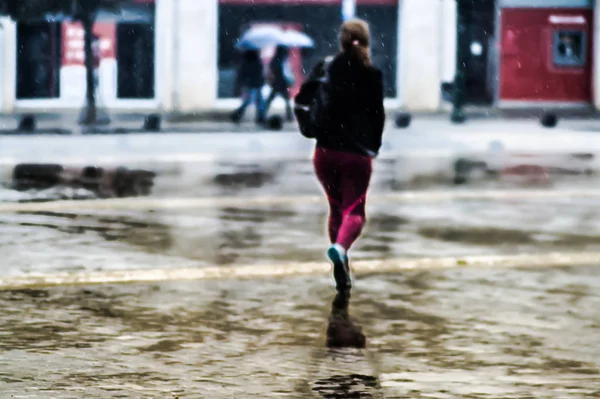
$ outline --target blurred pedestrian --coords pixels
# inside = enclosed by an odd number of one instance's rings
[[[288,58],[289,58],[289,49],[285,46],[280,45],[276,47],[274,56],[269,64],[268,77],[268,82],[271,87],[271,91],[266,101],[265,108],[265,116],[266,116],[272,102],[278,94],[284,99],[286,108],[286,118],[289,122],[293,120],[293,115],[290,103],[289,89],[294,83],[293,74],[291,70]]]
[[[98,35],[93,35],[92,38],[93,71],[94,77],[94,86],[96,90],[99,83],[99,73],[100,67],[102,60],[102,55],[100,39]]]
[[[263,63],[261,59],[259,50],[252,49],[244,51],[242,55],[242,61],[239,68],[238,74],[239,84],[242,89],[242,103],[240,107],[235,110],[232,116],[232,120],[237,123],[241,121],[248,106],[254,101],[256,111],[255,122],[261,124],[264,122],[264,105],[261,90],[265,83]]]
[[[296,99],[297,108],[309,109],[317,104],[319,109],[306,111],[313,125],[318,121],[314,130],[316,145],[313,162],[317,177],[324,189],[330,207],[328,229],[331,246],[326,253],[333,265],[333,274],[339,291],[350,289],[352,284],[350,272],[348,252],[361,233],[366,220],[365,211],[366,197],[372,171],[372,160],[378,153],[381,146],[385,117],[383,102],[384,93],[382,72],[372,65],[370,55],[370,39],[368,23],[361,20],[351,20],[342,24],[340,36],[340,53],[317,64],[302,87]],[[315,82],[323,82],[319,90],[315,90]],[[313,131],[301,128],[301,132]]]

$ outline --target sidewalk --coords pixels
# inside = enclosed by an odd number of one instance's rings
[[[560,120],[556,129],[543,128],[536,117],[526,117],[533,114],[516,114],[504,113],[512,116],[506,117],[499,111],[486,111],[476,110],[470,112],[466,123],[459,125],[453,125],[450,121],[450,116],[446,113],[412,113],[412,125],[406,130],[429,130],[472,131],[484,129],[506,132],[514,132],[514,128],[531,128],[545,134],[555,131],[571,131],[600,132],[600,119],[593,117],[582,117],[572,116]],[[101,125],[88,129],[77,124],[79,114],[75,112],[36,114],[36,119],[38,130],[36,135],[50,134],[54,131],[60,134],[108,134],[145,133],[142,129],[144,121],[149,113],[116,113],[110,114],[111,122],[107,125]],[[238,133],[256,133],[265,132],[264,128],[253,123],[252,118],[248,117],[239,125],[233,123],[226,117],[222,115],[191,115],[182,116],[162,115],[161,133],[219,133],[223,132]],[[14,135],[20,119],[20,113],[10,115],[0,115],[0,135]],[[388,119],[386,123],[387,129],[396,129],[394,121],[397,112],[387,111]],[[282,132],[297,132],[296,124],[284,123]]]
[[[124,135],[117,132],[142,125],[142,120],[133,116],[114,120],[111,126],[118,134],[105,134],[100,137],[82,136],[30,135],[26,134],[0,137],[0,157],[43,157],[47,159],[72,155],[91,157],[102,155],[127,154],[140,156],[162,154],[221,154],[244,153],[278,155],[303,154],[312,147],[312,141],[303,138],[298,132],[295,124],[286,124],[282,131],[266,131],[249,122],[239,125],[227,122],[215,122],[163,123],[163,130],[157,133],[145,132]],[[562,152],[569,151],[600,151],[600,121],[586,119],[562,121],[555,129],[544,129],[537,120],[475,119],[461,125],[452,125],[445,115],[424,116],[415,116],[410,127],[406,129],[397,129],[391,119],[387,121],[382,154],[393,152],[476,152],[487,151],[493,143],[501,143],[506,151]],[[73,129],[75,125],[65,120],[66,115],[39,121],[40,128],[59,127],[66,130]],[[16,125],[16,120],[0,117],[0,128],[10,129]]]

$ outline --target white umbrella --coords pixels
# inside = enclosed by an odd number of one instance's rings
[[[278,43],[283,34],[282,30],[273,26],[257,26],[246,31],[238,41],[236,45],[237,48],[242,49],[254,48],[256,49],[276,44]]]
[[[314,47],[314,40],[307,35],[301,32],[293,30],[286,30],[281,36],[277,44],[283,45],[289,47]]]

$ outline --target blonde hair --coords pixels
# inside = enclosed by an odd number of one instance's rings
[[[339,40],[341,49],[343,52],[355,55],[365,66],[371,65],[370,48],[370,39],[369,26],[366,21],[359,19],[353,19],[343,23],[341,27],[340,36]]]

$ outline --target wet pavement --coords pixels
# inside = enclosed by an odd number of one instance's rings
[[[271,398],[595,398],[600,396],[600,321],[597,267],[574,266],[559,268],[421,270],[360,276],[351,298],[336,296],[327,275],[247,280],[225,280],[0,290],[0,398]],[[288,262],[324,261],[326,204],[291,199],[287,202],[238,205],[218,204],[190,209],[91,209],[83,203],[63,211],[0,212],[0,277],[45,273],[63,273],[244,265],[279,265]],[[352,253],[353,259],[382,259],[504,254],[600,251],[597,198],[558,195],[553,198],[472,199],[404,202],[377,201],[377,195],[407,188],[402,160],[381,165],[372,189],[367,230]],[[298,168],[270,162],[257,173],[250,162],[247,175],[208,168],[209,181],[201,177],[195,164],[160,174],[153,198],[192,197],[244,198],[321,193],[306,161],[298,161]],[[549,191],[594,186],[590,177],[573,177],[535,183]],[[65,192],[0,193],[0,202],[60,197]],[[506,188],[519,189],[524,181],[498,179],[469,184],[474,189]],[[444,179],[413,179],[408,187],[451,189]],[[68,198],[87,194],[71,192]]]
[[[9,291],[0,292],[0,381],[4,398],[267,398],[597,398],[599,394],[600,352],[597,347],[600,324],[597,268],[590,267],[533,270],[455,270],[363,277],[345,308],[344,298],[336,298],[326,276],[253,281],[203,281],[182,283]]]
[[[287,204],[242,206],[209,206],[197,209],[125,210],[85,210],[85,203],[73,211],[0,213],[0,256],[3,260],[0,276],[26,273],[85,272],[133,269],[197,267],[220,265],[278,264],[284,262],[306,262],[322,260],[326,242],[324,225],[327,210],[324,203],[291,203]],[[429,202],[377,202],[374,197],[369,206],[368,225],[364,235],[353,250],[353,259],[389,259],[401,257],[428,257],[557,252],[600,251],[597,198],[561,198],[489,200],[444,200]]]
[[[149,191],[144,197],[163,199],[177,198],[266,197],[320,195],[322,191],[315,176],[309,154],[292,160],[248,160],[204,162],[156,162],[130,163],[127,167],[133,169],[139,168],[156,173],[151,188],[139,192]],[[575,165],[573,173],[555,173],[537,170],[521,172],[496,174],[477,169],[471,171],[464,176],[455,170],[456,157],[427,157],[399,156],[394,158],[383,158],[375,162],[375,172],[371,182],[371,192],[375,195],[412,190],[423,191],[506,190],[538,189],[567,191],[600,188],[598,168],[586,174],[582,165]],[[42,190],[15,191],[9,187],[14,183],[9,175],[5,175],[4,180],[0,179],[0,202],[34,202],[68,199],[98,199],[98,193],[81,187],[57,186]],[[466,183],[458,185],[454,182],[459,175],[465,177]]]
[[[72,187],[57,187],[47,190],[19,193],[5,188],[14,185],[14,167],[24,163],[58,163],[66,167],[89,167],[142,169],[157,173],[150,196],[159,198],[174,197],[206,197],[240,195],[297,195],[319,193],[310,161],[314,141],[303,138],[297,131],[271,132],[239,132],[231,130],[231,124],[219,123],[219,129],[200,129],[194,134],[173,130],[152,134],[105,135],[97,136],[9,136],[0,138],[0,202],[73,198],[94,198],[94,192]],[[567,121],[557,129],[543,129],[536,121],[508,120],[478,120],[459,126],[451,125],[446,117],[429,117],[417,118],[409,129],[396,129],[389,121],[384,136],[381,154],[375,162],[375,173],[372,183],[374,190],[384,191],[409,189],[450,188],[455,180],[457,158],[486,163],[491,169],[516,168],[521,174],[523,163],[532,176],[482,176],[481,169],[469,174],[469,183],[480,186],[484,189],[535,184],[551,188],[573,188],[597,185],[600,166],[600,139],[590,121]],[[570,176],[553,175],[552,170],[560,170]]]
[[[333,307],[334,295],[328,276],[238,281],[226,280],[2,291],[0,295],[0,377],[3,395],[16,398],[170,398],[288,397],[293,398],[531,398],[592,398],[600,395],[598,338],[600,323],[597,268],[575,267],[551,269],[470,269],[360,276],[346,312],[343,297]],[[183,211],[94,211],[82,209],[66,213],[10,213],[0,215],[2,275],[150,268],[167,268],[322,260],[325,209],[322,205],[292,204],[273,206],[207,208]],[[434,256],[499,253],[600,250],[596,200],[559,198],[539,200],[483,200],[371,204],[368,230],[352,255],[357,259],[385,259],[400,256]]]

